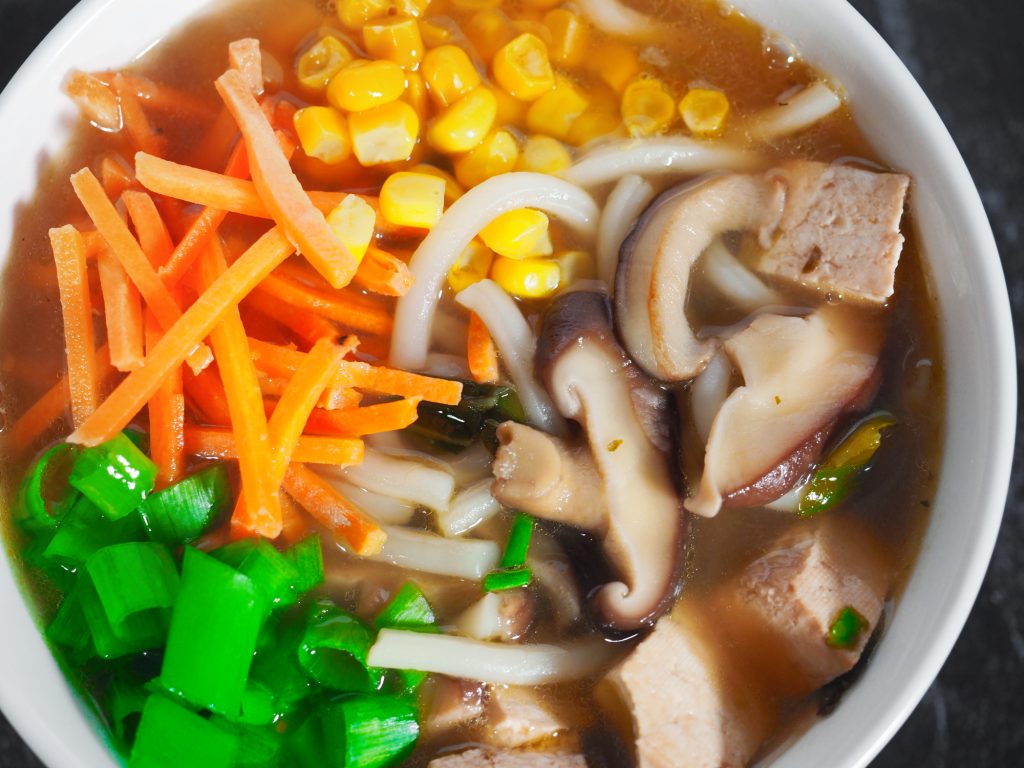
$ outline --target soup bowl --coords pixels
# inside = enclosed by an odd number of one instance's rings
[[[958,151],[933,107],[892,50],[845,0],[819,0],[808,14],[805,0],[734,0],[734,6],[793,44],[806,60],[841,83],[852,101],[860,128],[885,162],[909,173],[915,179],[910,204],[938,308],[947,365],[946,440],[931,518],[917,562],[870,664],[834,712],[766,761],[777,767],[827,765],[843,768],[866,765],[898,729],[934,679],[965,622],[986,571],[1001,520],[1012,457],[1016,403],[1015,355],[1008,299],[996,247],[979,196]],[[6,263],[18,207],[30,198],[46,160],[60,154],[76,112],[59,88],[68,69],[105,69],[127,63],[210,4],[208,0],[179,0],[173,3],[141,3],[130,0],[83,0],[45,39],[0,96],[0,145],[19,148],[5,158],[5,179],[0,188],[0,267]],[[0,707],[40,758],[52,768],[100,768],[117,764],[94,717],[66,680],[45,644],[7,548],[0,572]]]

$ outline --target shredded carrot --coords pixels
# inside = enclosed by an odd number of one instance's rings
[[[392,327],[392,316],[381,304],[353,292],[335,292],[329,293],[317,290],[284,277],[271,274],[261,284],[259,289],[273,298],[292,306],[314,311],[341,324],[345,328],[377,335],[389,335]]]
[[[324,390],[317,403],[318,408],[329,410],[349,409],[358,407],[362,399],[362,395],[353,389],[334,387],[333,386]],[[264,396],[280,398],[284,392],[289,380],[284,378],[262,376],[258,379],[261,391]]]
[[[471,313],[468,328],[467,354],[468,366],[474,381],[481,383],[495,383],[499,379],[500,373],[496,347],[485,325],[475,313]]]
[[[216,363],[203,370],[198,376],[194,374],[187,367],[183,370],[184,390],[193,408],[198,411],[200,416],[207,424],[224,425],[231,425],[231,418],[226,395]]]
[[[251,37],[230,42],[229,47],[229,65],[241,74],[242,79],[253,95],[258,96],[262,95],[264,88],[262,57],[259,41]]]
[[[306,344],[307,348],[312,347],[319,339],[337,340],[341,334],[337,327],[328,319],[319,314],[282,303],[258,286],[245,300],[249,307],[266,316],[290,330]]]
[[[359,287],[386,296],[404,296],[413,286],[415,278],[404,261],[378,248],[369,248],[356,273],[354,283]]]
[[[299,251],[336,289],[350,283],[358,263],[334,234],[322,213],[313,206],[289,164],[268,121],[237,71],[229,70],[215,81],[218,91],[236,120],[249,152],[250,169],[256,189],[278,225],[282,226]]]
[[[394,401],[351,409],[328,411],[318,409],[311,414],[306,426],[307,431],[312,433],[356,437],[402,429],[414,423],[417,418],[417,407],[423,398],[417,396]]]
[[[206,337],[228,309],[234,306],[280,263],[294,251],[294,247],[276,226],[260,238],[211,285],[164,335],[147,359],[145,367],[131,373],[89,419],[69,437],[69,441],[86,445],[95,445],[109,439],[122,429],[150,398],[165,375],[179,365],[200,340]]]
[[[97,255],[97,266],[104,307],[104,315],[111,362],[117,370],[126,372],[135,370],[141,367],[144,354],[144,330],[141,297],[124,268],[105,244]]]
[[[84,241],[74,227],[67,226],[57,229],[50,229],[49,235],[55,262],[62,310],[72,415],[75,426],[80,426],[96,408],[99,400],[99,383],[98,368],[95,357],[95,344]]]
[[[166,225],[150,195],[144,192],[128,190],[122,194],[122,199],[137,233],[140,246],[154,268],[158,268],[165,264],[174,250],[174,245]]]
[[[283,523],[281,539],[285,544],[292,545],[309,535],[310,529],[306,516],[299,505],[286,493],[281,493],[280,497]]]
[[[181,317],[181,311],[174,299],[153,268],[139,244],[132,235],[90,170],[86,168],[72,175],[71,179],[73,188],[96,227],[141,294],[163,329],[168,331]],[[212,355],[207,347],[200,341],[194,349],[188,351],[189,366],[198,373],[212,361]]]
[[[318,522],[347,543],[357,555],[367,556],[379,553],[387,536],[380,527],[346,500],[325,480],[302,464],[294,462],[289,468],[284,481],[285,490]]]
[[[124,84],[131,89],[146,107],[162,112],[169,113],[179,118],[202,119],[208,120],[213,118],[214,110],[200,99],[185,92],[142,76],[119,72]],[[107,81],[113,80],[114,72],[102,72],[97,75]]]
[[[124,158],[117,153],[105,154],[99,166],[101,180],[104,190],[111,199],[118,199],[124,191],[132,187],[135,183],[134,171]]]
[[[86,119],[104,130],[115,132],[122,129],[122,117],[117,95],[108,83],[95,76],[78,71],[72,71],[64,83],[64,90],[75,102]]]
[[[363,455],[363,440],[344,437],[335,437],[303,435],[299,438],[293,453],[293,460],[313,464],[327,464],[342,467],[361,463]],[[187,454],[222,459],[234,459],[238,456],[235,440],[231,430],[206,427],[187,426],[185,430],[185,442]]]
[[[102,249],[106,248],[106,244],[101,235],[97,232],[93,230],[89,230],[80,233],[85,244],[86,250],[86,255],[87,259],[94,259]]]
[[[131,85],[119,72],[114,76],[112,84],[115,91],[119,97],[124,126],[137,149],[157,155],[163,155],[166,150],[166,140],[154,130],[142,106],[141,100]]]
[[[151,456],[158,469],[157,487],[161,488],[178,481],[184,476],[185,468],[184,420],[185,410],[181,366],[166,377],[148,403],[150,446]],[[161,335],[159,327],[151,316],[147,319],[146,332],[147,350],[156,344]]]

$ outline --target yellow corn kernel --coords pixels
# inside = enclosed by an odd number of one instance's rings
[[[466,191],[453,175],[432,165],[426,164],[421,164],[414,166],[411,170],[412,172],[430,175],[444,180],[445,184],[445,205],[449,206],[456,200],[463,195]]]
[[[546,10],[561,4],[562,0],[523,0],[523,6],[530,9],[537,10]]]
[[[344,115],[331,107],[312,106],[297,110],[293,119],[295,130],[305,154],[332,165],[342,162],[351,155],[351,143]]]
[[[349,118],[349,127],[354,154],[363,166],[408,160],[411,156],[416,145],[419,132],[419,120],[414,109],[403,101],[396,101],[368,110],[351,114]]]
[[[518,18],[513,23],[516,35],[527,33],[534,35],[542,41],[548,50],[552,42],[552,35],[550,30],[540,19]]]
[[[452,0],[452,4],[457,8],[464,10],[484,10],[498,8],[501,4],[503,0]]]
[[[327,35],[319,40],[307,49],[300,57],[296,66],[297,77],[302,85],[308,88],[318,90],[326,88],[331,79],[345,66],[353,60],[353,55],[346,45],[333,35]]]
[[[394,10],[398,15],[410,16],[416,18],[422,17],[426,12],[430,4],[430,0],[391,0],[389,4],[389,8]]]
[[[357,112],[380,106],[394,101],[401,97],[406,88],[406,74],[395,62],[356,60],[336,74],[329,83],[327,93],[328,102],[336,108],[350,112]]]
[[[485,244],[499,255],[514,259],[521,259],[549,255],[552,251],[549,233],[549,220],[547,215],[541,211],[527,208],[523,208],[507,212],[497,217],[481,230],[480,235]]]
[[[588,108],[589,98],[571,82],[560,78],[555,87],[535,100],[530,106],[526,118],[528,128],[533,132],[543,133],[563,140],[568,134],[573,122]]]
[[[572,159],[568,148],[558,140],[548,136],[534,136],[527,140],[520,154],[516,170],[552,174],[557,174],[571,165]]]
[[[689,90],[679,104],[679,110],[684,122],[689,130],[695,135],[701,137],[712,137],[720,135],[730,110],[730,103],[726,95],[720,91],[709,89],[696,88]]]
[[[621,93],[625,88],[639,73],[641,68],[639,60],[634,50],[626,44],[616,41],[609,41],[602,43],[599,54],[592,58],[594,70],[603,81],[617,93]]]
[[[594,258],[589,252],[578,250],[571,250],[558,253],[554,257],[554,261],[559,265],[561,272],[561,285],[566,286],[578,280],[589,280],[596,279],[596,266]]]
[[[491,60],[501,47],[514,38],[515,34],[515,29],[507,16],[499,10],[482,10],[473,15],[463,26],[464,32],[472,44],[478,56],[485,60]]]
[[[390,175],[385,181],[380,192],[380,207],[383,218],[393,225],[430,229],[440,220],[443,212],[445,191],[445,180],[436,176],[412,172],[398,172]]]
[[[558,290],[561,280],[561,271],[558,263],[550,259],[529,258],[524,260],[499,257],[494,260],[489,276],[509,294],[521,298],[547,298]]]
[[[513,125],[517,126],[522,125],[526,117],[528,104],[516,98],[500,87],[494,86],[491,90],[497,101],[497,111],[496,124],[504,126]]]
[[[438,115],[428,130],[427,139],[430,146],[439,151],[449,154],[458,154],[469,151],[480,144],[491,129],[496,118],[497,106],[493,92],[484,88],[478,88],[465,95]]]
[[[337,0],[336,13],[342,24],[350,29],[359,30],[366,22],[386,15],[391,4],[388,0]]]
[[[419,20],[420,33],[426,47],[433,48],[452,43],[458,38],[459,29],[452,19],[442,17]]]
[[[617,114],[594,110],[588,110],[574,121],[566,140],[574,146],[581,147],[591,142],[614,133],[618,131],[621,125],[621,119]]]
[[[411,18],[391,18],[367,23],[362,30],[365,50],[374,58],[394,62],[404,69],[409,70],[415,69],[423,58],[424,46],[417,21]]]
[[[455,175],[459,182],[467,187],[472,187],[496,175],[512,171],[515,167],[519,154],[518,146],[515,138],[506,130],[497,130],[490,133],[479,146],[455,159],[454,164]]]
[[[651,136],[663,131],[672,123],[676,113],[675,101],[662,81],[656,78],[641,78],[629,84],[623,92],[621,109],[622,119],[630,136],[637,137]]]
[[[423,59],[421,71],[431,97],[438,106],[447,107],[480,85],[481,78],[469,57],[463,49],[455,45],[443,45],[429,51]]]
[[[425,121],[428,115],[430,106],[428,93],[423,79],[419,72],[408,72],[406,76],[407,78],[407,85],[405,93],[403,97],[406,102],[410,104],[416,112],[422,122]]]
[[[449,272],[448,277],[448,282],[453,291],[458,292],[473,284],[482,280],[488,276],[494,256],[492,252],[479,240],[474,239],[463,251]]]
[[[340,204],[328,214],[327,221],[334,233],[355,259],[360,263],[374,237],[376,222],[376,213],[373,207],[357,195],[350,194],[343,198]]]
[[[573,67],[579,66],[584,61],[589,41],[589,30],[585,21],[576,14],[563,8],[559,8],[549,11],[544,17],[544,23],[550,32],[551,40],[549,46],[550,56],[553,61],[564,66]]]
[[[554,74],[548,56],[547,48],[542,40],[535,35],[524,33],[515,38],[500,49],[494,57],[492,66],[495,79],[504,89],[517,98],[526,101],[532,101],[551,90],[555,84]]]

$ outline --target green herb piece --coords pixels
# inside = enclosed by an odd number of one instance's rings
[[[150,693],[142,686],[136,682],[119,675],[114,681],[109,692],[107,702],[107,709],[115,738],[124,748],[129,747],[133,742],[140,717]]]
[[[182,480],[149,496],[141,505],[140,511],[152,539],[170,545],[189,543],[199,538],[231,504],[231,491],[225,464],[213,464]]]
[[[276,768],[282,765],[293,765],[281,760],[284,743],[284,738],[274,725],[254,725],[232,722],[216,714],[210,721],[220,729],[238,739],[238,749],[233,768]]]
[[[290,767],[303,768],[324,768],[329,765],[321,718],[315,714],[311,714],[294,728],[289,731],[285,739],[283,753],[284,757],[283,764]]]
[[[212,552],[213,557],[229,565],[239,572],[250,578],[260,594],[265,614],[277,607],[295,604],[297,598],[294,587],[299,577],[298,571],[290,558],[280,552],[264,539],[245,539],[231,543]]]
[[[173,613],[159,682],[169,691],[196,706],[230,717],[239,715],[264,613],[264,606],[257,588],[250,578],[210,556],[190,547],[185,548],[179,594]]]
[[[71,507],[64,515],[58,528],[42,552],[41,559],[46,565],[62,567],[72,571],[82,566],[94,553],[107,546],[146,539],[146,533],[140,516],[133,512],[116,520],[110,520],[90,499],[79,495]]]
[[[96,552],[88,561],[85,569],[92,583],[110,625],[116,634],[123,634],[129,622],[145,621],[167,627],[170,610],[174,604],[178,586],[178,575],[176,567],[166,547],[153,543],[130,542],[110,546]]]
[[[153,489],[157,474],[157,466],[122,432],[109,441],[98,446],[83,449],[79,452],[69,477],[69,483],[87,497],[112,520],[120,519],[135,510]]]
[[[367,667],[367,656],[374,639],[371,630],[357,618],[341,610],[331,600],[323,599],[312,604],[306,629],[299,647],[299,663],[312,679],[325,687],[338,691],[367,693],[379,690],[384,680],[384,671]]]
[[[313,534],[295,544],[285,553],[296,570],[298,575],[294,587],[296,594],[300,596],[322,584],[324,580],[324,567],[322,546],[319,534]]]
[[[406,582],[378,614],[375,619],[375,625],[377,629],[388,628],[410,629],[414,630],[436,625],[437,620],[432,608],[421,590],[413,582]]]
[[[609,442],[607,446],[608,452],[615,452],[623,443],[623,439],[616,439]]]
[[[113,659],[161,647],[167,636],[167,620],[155,612],[144,611],[131,616],[117,625],[111,623],[103,604],[91,580],[87,577],[80,577],[76,586],[78,596],[96,655],[104,659]]]
[[[864,616],[848,605],[842,609],[834,618],[825,641],[828,646],[837,649],[851,649],[856,647],[862,634],[870,628],[870,624]]]
[[[188,766],[207,768],[233,768],[238,750],[238,737],[226,732],[204,718],[155,693],[150,696],[143,709],[134,746],[128,764],[129,768],[181,768]]]
[[[412,751],[418,739],[420,729],[415,709],[402,699],[382,696],[356,696],[330,704],[322,711],[323,729],[327,749],[328,765],[332,768],[380,768],[397,765]]]
[[[269,640],[258,650],[253,662],[249,684],[257,683],[269,690],[273,697],[274,712],[276,717],[284,717],[293,713],[300,703],[312,694],[315,686],[299,662],[299,647],[306,628],[301,625],[272,623]]]
[[[70,470],[77,456],[78,447],[65,443],[60,443],[47,450],[37,461],[26,476],[19,490],[16,508],[19,522],[28,531],[35,533],[55,530],[63,513],[68,510],[79,494],[69,487],[67,481]]]
[[[493,432],[496,425],[510,420],[525,423],[526,417],[521,402],[514,388],[502,385],[484,385],[468,381],[463,383],[463,394],[460,403],[454,406],[423,402],[418,407],[418,420],[406,430],[452,452],[460,452],[480,439],[493,443]]]
[[[520,568],[526,565],[528,553],[535,522],[534,518],[522,512],[516,512],[502,558],[499,564],[501,569],[507,569]]]
[[[71,660],[77,663],[84,663],[94,652],[91,642],[91,634],[86,620],[81,601],[82,586],[77,582],[66,594],[46,631],[46,636],[49,641],[64,648]]]
[[[508,569],[492,571],[485,576],[483,582],[483,591],[490,592],[507,590],[529,585],[532,579],[532,570],[526,566]]]

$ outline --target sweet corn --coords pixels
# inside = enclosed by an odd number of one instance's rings
[[[481,82],[480,76],[464,49],[454,45],[443,45],[429,51],[424,58],[421,71],[431,97],[439,107],[446,107],[455,102],[462,96],[479,86]]]
[[[539,10],[546,10],[561,4],[562,0],[523,0],[523,6],[530,9]]]
[[[676,113],[675,101],[663,83],[658,78],[641,78],[629,84],[623,92],[621,111],[623,121],[630,136],[637,137],[650,136],[664,131],[672,122]]]
[[[459,28],[451,19],[443,17],[439,18],[423,19],[419,21],[420,33],[426,47],[433,48],[452,43],[458,38]]]
[[[525,120],[528,104],[516,98],[500,87],[495,86],[491,90],[497,101],[497,111],[496,124],[504,126],[513,125],[520,126]]]
[[[552,252],[552,248],[549,233],[549,220],[547,215],[541,211],[527,208],[523,208],[507,212],[497,217],[481,230],[480,235],[485,244],[499,255],[514,259],[520,259],[548,255]]]
[[[554,88],[541,96],[530,105],[526,119],[529,131],[547,134],[559,139],[565,139],[573,123],[588,107],[589,98],[571,82],[560,78]]]
[[[550,56],[553,61],[564,66],[571,67],[579,66],[584,60],[588,46],[589,32],[586,22],[576,14],[568,10],[560,8],[548,12],[544,17],[544,23],[551,35],[551,41],[549,46]]]
[[[468,187],[472,187],[496,175],[512,171],[515,167],[519,154],[518,144],[512,134],[504,130],[497,130],[490,133],[479,146],[455,159],[454,164],[455,175],[459,182]]]
[[[593,257],[589,252],[578,250],[562,251],[554,256],[554,261],[559,265],[561,272],[561,285],[566,287],[577,280],[591,280],[596,278],[596,265]]]
[[[572,161],[568,148],[558,140],[547,136],[534,136],[527,140],[520,154],[516,170],[523,171],[545,173],[554,175],[569,167]]]
[[[408,17],[374,21],[365,25],[362,31],[365,50],[374,58],[394,62],[404,69],[413,70],[419,65],[424,53],[424,46],[417,20]]]
[[[515,38],[504,46],[495,54],[492,66],[495,79],[504,89],[517,98],[526,101],[532,101],[552,89],[555,84],[554,75],[548,56],[547,48],[542,40],[535,35],[524,33]]]
[[[327,94],[328,102],[336,108],[351,112],[357,112],[380,106],[394,101],[401,97],[406,87],[406,75],[396,63],[389,61],[375,61],[357,60],[348,65],[334,76],[328,85]]]
[[[331,107],[312,106],[296,111],[293,120],[295,130],[305,154],[332,165],[342,162],[351,155],[351,143],[348,129],[344,115]]]
[[[621,93],[630,82],[639,74],[641,67],[637,55],[632,48],[625,44],[617,41],[609,41],[602,43],[599,55],[593,57],[593,69],[603,81],[617,93]]]
[[[414,109],[403,101],[396,101],[372,109],[354,113],[349,116],[349,127],[354,154],[363,166],[402,161],[410,158],[416,145],[419,132],[419,120]]]
[[[496,118],[497,106],[493,92],[484,88],[478,88],[465,95],[437,116],[427,132],[427,139],[430,146],[439,151],[449,154],[456,154],[467,152],[480,144],[491,129]]]
[[[430,4],[430,0],[390,0],[389,7],[398,15],[410,16],[416,18],[423,16],[426,12]]]
[[[350,29],[359,30],[366,22],[386,15],[391,4],[389,0],[337,0],[336,13],[342,24]]]
[[[440,219],[443,213],[445,190],[445,180],[436,176],[412,172],[398,172],[390,175],[385,181],[380,192],[380,207],[383,218],[391,224],[426,229],[432,228]]]
[[[445,184],[445,205],[449,206],[456,200],[463,195],[466,191],[453,175],[432,165],[426,164],[421,164],[414,166],[411,170],[412,172],[430,175],[444,180]]]
[[[561,279],[561,271],[558,263],[552,260],[534,258],[518,259],[499,257],[494,260],[489,276],[509,294],[521,298],[547,298],[558,290]]]
[[[618,131],[621,125],[621,120],[618,115],[609,112],[594,110],[588,110],[574,121],[566,140],[574,146],[579,147]]]
[[[712,137],[720,135],[730,110],[730,102],[725,94],[717,90],[696,88],[689,91],[679,104],[679,111],[688,129],[695,135],[701,137]]]
[[[464,10],[484,10],[498,8],[501,4],[503,0],[452,0],[452,4],[457,8]]]
[[[531,34],[539,38],[544,43],[545,48],[549,49],[552,42],[552,35],[550,29],[539,19],[520,18],[515,20],[513,25],[515,30],[516,35],[527,33]]]
[[[307,49],[300,57],[296,66],[297,77],[302,85],[308,88],[318,90],[326,88],[331,79],[345,66],[353,60],[353,56],[347,46],[336,37],[332,35],[327,35],[319,40]]]
[[[449,272],[447,280],[450,286],[456,293],[487,277],[490,271],[494,255],[480,240],[474,239],[463,251]]]
[[[485,10],[475,13],[463,26],[464,32],[472,44],[478,56],[485,60],[491,60],[499,49],[515,37],[515,29],[507,16],[499,10]]]
[[[422,122],[425,121],[428,115],[430,106],[428,93],[423,78],[419,72],[408,72],[406,76],[407,80],[407,84],[405,93],[403,97],[406,102],[410,104],[416,112]]]
[[[356,195],[351,194],[346,196],[336,208],[328,214],[327,221],[335,234],[358,263],[362,260],[374,237],[376,222],[376,212],[372,206]]]

